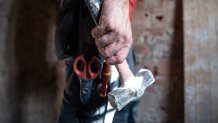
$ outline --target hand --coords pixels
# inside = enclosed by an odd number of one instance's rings
[[[131,25],[129,15],[129,0],[104,0],[104,2],[102,6],[101,15],[99,21],[99,25],[96,26],[92,31],[92,35],[95,40],[96,46],[97,46],[100,53],[104,56],[107,63],[112,64],[119,64],[123,62],[126,58],[133,41],[132,40],[132,36]]]

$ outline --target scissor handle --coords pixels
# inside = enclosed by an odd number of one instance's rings
[[[100,71],[100,64],[99,59],[95,56],[93,56],[91,60],[88,64],[88,70],[89,78],[92,79],[93,79],[97,77]],[[98,69],[93,71],[92,68],[93,63],[94,64],[98,65],[96,66],[97,68]]]
[[[87,73],[86,68],[87,70],[87,65],[86,60],[85,60],[83,55],[78,56],[76,59],[75,59],[73,67],[74,67],[74,72],[80,77],[84,79],[88,78],[87,77]],[[84,65],[84,66],[82,70],[79,70],[78,67],[78,63],[81,61]]]

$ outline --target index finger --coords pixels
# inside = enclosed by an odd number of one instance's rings
[[[108,32],[107,28],[105,26],[99,25],[97,26],[96,27],[92,29],[91,33],[93,37],[94,38],[98,38],[102,36],[103,35],[107,34]]]

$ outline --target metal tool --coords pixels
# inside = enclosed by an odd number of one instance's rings
[[[123,86],[116,89],[112,91],[108,94],[108,99],[112,107],[118,110],[118,111],[122,109],[125,106],[132,101],[136,100],[143,96],[145,89],[150,86],[150,85],[154,83],[155,80],[150,70],[146,69],[141,69],[136,75],[128,78],[124,83],[125,83]]]
[[[99,60],[96,56],[92,56],[92,58],[88,63],[85,59],[83,55],[81,55],[77,57],[74,62],[74,70],[77,75],[81,78],[86,79],[95,79],[99,73],[100,71],[100,64]],[[79,63],[83,63],[81,65],[83,66],[82,70],[79,69],[78,66],[79,68]],[[95,66],[96,69],[94,70],[92,66]]]
[[[101,69],[99,60],[96,56],[92,56],[90,61],[89,59],[89,61],[85,59],[84,55],[79,55],[75,60],[73,65],[74,71],[77,75],[79,77],[80,83],[80,94],[81,102],[84,104],[86,104],[89,100],[91,96],[91,91],[93,80],[99,75],[100,69],[100,67]]]

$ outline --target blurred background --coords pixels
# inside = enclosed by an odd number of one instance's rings
[[[134,42],[133,46],[136,54],[137,68],[145,67],[150,69],[154,74],[157,82],[147,89],[144,96],[140,100],[138,107],[136,109],[139,113],[137,120],[138,123],[218,123],[218,89],[218,26],[218,0],[137,0],[136,7],[133,16],[133,21],[132,25]],[[54,34],[56,21],[58,12],[58,8],[55,0],[0,0],[0,123],[56,123],[62,101],[65,82],[65,70],[63,61],[58,61],[55,55],[54,46]]]

